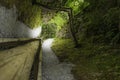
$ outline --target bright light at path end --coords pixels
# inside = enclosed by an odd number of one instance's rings
[[[52,38],[45,40],[42,46],[43,47],[47,48],[45,49],[51,48],[48,46],[52,46],[51,45],[54,40],[55,39]]]
[[[42,29],[42,27],[40,26],[38,27],[33,29],[30,33],[30,35],[34,38],[38,37],[39,36],[40,36]]]

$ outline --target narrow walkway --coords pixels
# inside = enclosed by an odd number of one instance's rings
[[[42,77],[43,79],[41,80],[74,80],[74,78],[72,74],[71,75],[71,70],[73,65],[72,64],[64,63],[60,63],[58,59],[54,53],[51,49],[51,45],[53,41],[53,39],[46,39],[48,40],[44,41],[42,46],[43,56],[42,71]]]
[[[28,41],[30,40],[22,41],[23,40],[19,41],[10,42],[9,43],[10,39],[9,40],[5,39],[4,40],[2,44],[2,42],[3,38],[2,41],[0,38],[1,43],[0,44],[0,80],[29,80],[29,75],[31,71],[31,68],[33,64],[34,58],[35,55],[39,45],[39,41],[35,40],[37,41]],[[9,41],[5,43],[4,43],[5,41]],[[15,40],[17,40],[16,38]],[[11,40],[12,41],[12,38]]]

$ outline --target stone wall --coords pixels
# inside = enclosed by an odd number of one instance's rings
[[[16,12],[16,8],[15,7],[11,9],[6,9],[5,7],[1,7],[0,5],[0,37],[14,37],[14,33],[13,30],[16,24],[17,18]]]
[[[0,6],[0,37],[3,38],[35,38],[39,36],[41,32],[41,27],[38,27],[34,29],[29,28],[28,26],[21,22],[17,20],[17,11],[15,7],[11,8],[12,9],[7,9],[4,7]]]

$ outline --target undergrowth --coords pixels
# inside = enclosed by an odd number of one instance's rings
[[[112,46],[100,44],[93,44],[85,42],[86,43],[82,42],[81,43],[82,47],[80,48],[74,48],[74,46],[72,40],[68,39],[55,39],[55,41],[53,43],[52,48],[53,50],[56,54],[62,63],[63,62],[71,62],[76,65],[73,69],[72,72],[74,75],[76,79],[77,80],[120,80],[120,61],[119,63],[120,59],[120,50],[118,46],[116,47],[115,45],[114,47]]]

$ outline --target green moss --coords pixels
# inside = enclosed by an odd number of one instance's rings
[[[52,38],[56,36],[56,30],[57,28],[55,24],[51,23],[47,24],[43,24],[42,27],[42,31],[41,38],[43,39]]]
[[[32,1],[30,0],[3,0],[5,1],[1,0],[0,0],[0,4],[9,8],[13,7],[14,4],[17,8],[18,12],[18,16],[19,20],[23,22],[31,28],[39,27],[40,26],[42,21],[41,20],[41,10],[38,6],[34,6],[32,5]]]
[[[58,30],[60,30],[68,21],[68,13],[64,12],[60,11],[62,12],[58,12],[54,17],[54,18],[49,21],[49,23],[53,23],[56,24]]]
[[[76,15],[81,12],[83,12],[81,11],[89,5],[89,3],[88,2],[84,2],[84,0],[67,0],[66,5],[65,3],[65,7],[69,7],[72,8],[74,16],[75,15]]]
[[[100,44],[93,44],[85,42],[80,42],[82,46],[81,48],[74,48],[72,40],[68,39],[55,39],[55,40],[52,47],[53,50],[56,54],[60,60],[61,61],[65,61],[74,63],[76,65],[73,69],[72,72],[73,72],[76,79],[79,80],[119,80],[120,78],[119,76],[120,72],[120,61],[119,63],[120,59],[120,50],[116,47],[118,46],[111,46]]]
[[[40,26],[42,21],[41,20],[41,9],[40,8],[36,6],[32,6],[31,8],[26,9],[23,13],[26,18],[20,20],[24,20],[22,21],[25,22],[28,26],[32,28],[39,27]],[[29,11],[29,15],[28,13]],[[21,15],[21,17],[22,17],[22,16]]]

